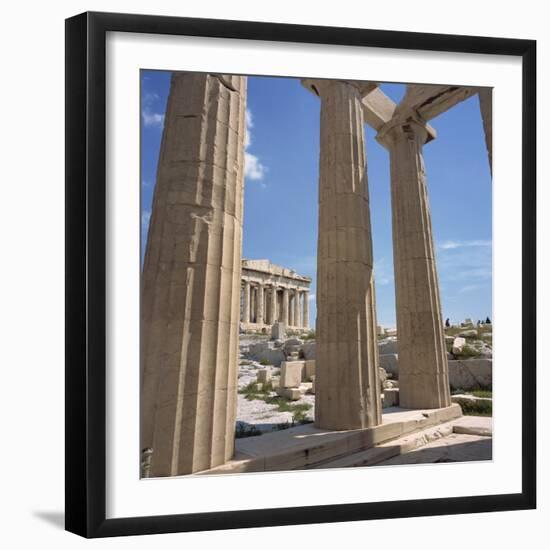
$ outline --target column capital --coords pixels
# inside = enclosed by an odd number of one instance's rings
[[[318,97],[322,98],[327,95],[330,95],[332,89],[334,89],[338,87],[347,86],[354,89],[359,94],[360,98],[364,97],[380,85],[375,82],[351,80],[319,79],[302,79],[301,82],[304,87]]]
[[[376,138],[379,143],[388,149],[394,143],[401,140],[418,140],[422,145],[434,140],[437,136],[436,130],[417,114],[413,112],[409,112],[393,118],[383,125],[378,132]]]

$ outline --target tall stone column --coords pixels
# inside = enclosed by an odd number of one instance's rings
[[[277,288],[275,284],[273,284],[271,288],[270,294],[271,304],[269,324],[273,325],[277,319]]]
[[[306,290],[304,293],[303,312],[303,327],[308,328],[309,328],[309,291]]]
[[[317,281],[316,387],[315,424],[321,428],[339,430],[367,428],[381,423],[381,407],[379,379],[370,213],[365,154],[363,108],[361,103],[362,83],[328,80],[307,80],[303,83],[321,98],[319,191],[319,219]]]
[[[445,346],[438,280],[434,251],[431,219],[422,148],[427,141],[436,135],[423,120],[411,115],[388,122],[379,132],[378,140],[388,148],[390,153],[393,245],[396,298],[397,338],[399,361],[399,392],[400,406],[413,409],[446,407],[451,405],[448,371],[447,355]]]
[[[167,109],[142,280],[141,358],[141,446],[151,458],[150,475],[154,477],[193,473],[222,464],[233,456],[237,393],[238,339],[240,305],[246,83],[246,77],[182,72],[173,74]]]
[[[289,289],[285,287],[283,290],[282,311],[282,320],[286,327],[290,326],[289,325]]]
[[[301,318],[300,311],[301,307],[300,298],[300,294],[301,294],[299,289],[295,289],[294,296],[294,325],[298,327],[301,327]]]
[[[247,279],[244,283],[243,312],[243,317],[242,322],[248,324],[250,321],[250,283]]]
[[[257,314],[256,323],[260,324],[264,324],[265,302],[265,288],[263,284],[259,284],[257,288]]]

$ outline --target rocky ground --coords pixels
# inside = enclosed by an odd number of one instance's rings
[[[241,335],[240,344],[241,353],[239,366],[238,383],[237,436],[242,437],[288,428],[298,423],[309,422],[313,421],[314,415],[314,395],[305,393],[300,399],[292,402],[279,397],[275,391],[270,390],[257,392],[251,389],[251,385],[255,385],[257,381],[257,374],[259,369],[263,369],[266,365],[248,358],[247,351],[249,345],[268,340],[268,337],[256,335]],[[279,369],[273,368],[272,372],[276,378],[279,373]]]

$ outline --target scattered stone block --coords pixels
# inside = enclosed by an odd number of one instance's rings
[[[470,329],[472,330],[461,331],[463,332],[459,333],[459,337],[466,338],[473,337],[477,337],[477,331],[474,329]]]
[[[286,328],[285,323],[284,323],[280,321],[276,321],[272,326],[271,333],[271,338],[274,340],[284,340],[286,337]]]
[[[280,386],[283,388],[294,388],[299,386],[303,378],[304,361],[285,361],[281,363],[281,371]]]
[[[316,361],[314,360],[307,360],[305,361],[304,362],[304,377],[306,381],[310,381],[315,374],[315,369]]]
[[[379,366],[385,370],[388,373],[395,377],[398,375],[398,355],[394,353],[389,354],[379,355]]]
[[[399,388],[385,388],[383,392],[383,408],[391,407],[399,405]]]
[[[449,379],[450,385],[453,390],[457,389],[468,390],[480,388],[488,388],[492,387],[492,359],[469,359],[467,360],[453,360],[448,362],[449,370]]]
[[[260,369],[257,374],[257,381],[260,383],[265,384],[269,382],[271,380],[272,376],[271,370],[270,368],[266,368],[264,369]]]
[[[280,386],[280,381],[279,377],[275,377],[271,379],[271,386],[273,390],[277,390]]]
[[[452,351],[453,354],[460,354],[462,351],[466,343],[466,341],[464,337],[456,337],[453,342]]]
[[[294,401],[298,400],[302,397],[302,393],[299,388],[291,388],[279,387],[277,390],[277,394],[282,397],[289,400]]]
[[[311,380],[312,382],[312,384],[310,392],[313,394],[315,394],[315,383],[316,377],[317,376],[313,375]]]

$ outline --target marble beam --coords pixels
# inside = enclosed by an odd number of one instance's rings
[[[240,305],[246,87],[246,77],[200,73],[175,72],[172,76],[142,277],[141,363],[141,447],[151,458],[150,477],[187,474],[221,465],[233,456],[237,393],[238,340]]]

